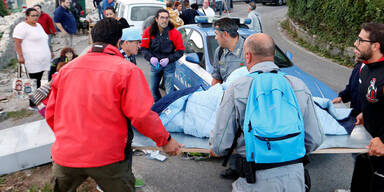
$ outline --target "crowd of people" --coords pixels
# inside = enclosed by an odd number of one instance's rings
[[[190,18],[199,14],[210,16],[216,12],[209,6],[209,0],[202,1],[203,7],[198,10],[194,3],[191,9],[188,0],[181,2],[166,1],[166,9],[158,10],[150,26],[145,29],[142,35],[139,29],[130,28],[126,19],[117,17],[113,0],[94,1],[95,8],[102,9],[103,14],[91,31],[93,43],[88,53],[78,57],[72,47],[72,37],[76,32],[76,19],[70,11],[71,0],[60,0],[60,5],[56,8],[53,19],[43,12],[39,4],[25,11],[26,19],[15,27],[13,34],[19,64],[24,64],[30,77],[37,80],[38,89],[30,99],[30,108],[38,109],[54,132],[56,138],[51,150],[53,162],[53,183],[54,191],[74,191],[88,177],[93,178],[102,191],[134,191],[135,178],[132,172],[132,151],[133,127],[145,136],[151,138],[167,155],[179,155],[182,147],[165,129],[157,113],[151,110],[153,103],[160,100],[162,96],[159,91],[160,81],[164,79],[166,95],[175,92],[173,81],[176,61],[183,56],[185,48],[182,37],[176,27],[193,22]],[[324,134],[316,116],[316,112],[310,91],[302,80],[286,74],[286,80],[299,109],[298,115],[303,127],[303,142],[294,150],[304,150],[300,158],[287,161],[266,163],[261,166],[257,161],[249,161],[247,152],[250,148],[247,134],[253,127],[245,122],[247,111],[251,104],[247,101],[251,96],[254,78],[250,76],[239,78],[229,85],[225,92],[218,111],[215,127],[209,140],[211,156],[227,156],[230,160],[230,168],[221,175],[225,178],[235,179],[232,191],[287,191],[302,192],[306,191],[303,161],[304,155],[313,151],[324,141]],[[380,112],[384,107],[384,80],[381,75],[384,65],[384,24],[374,23],[365,23],[362,27],[355,43],[356,64],[347,87],[333,101],[334,103],[351,101],[352,114],[357,120],[357,124],[363,124],[373,138],[368,147],[368,153],[357,156],[352,183],[352,192],[367,189],[374,192],[384,190],[384,122]],[[278,73],[279,67],[274,63],[275,47],[273,39],[262,31],[260,16],[255,12],[256,4],[251,2],[248,9],[252,22],[250,28],[258,32],[246,38],[239,36],[237,23],[229,18],[220,18],[213,23],[214,30],[218,46],[214,54],[212,78],[211,86],[225,82],[231,72],[245,65],[251,74]],[[59,33],[65,40],[60,56],[52,61],[53,57],[50,41],[51,37]],[[136,66],[136,58],[140,47],[144,57],[151,67],[149,84],[145,79],[142,70]],[[41,86],[41,81],[44,71],[49,71],[49,84]],[[221,9],[220,1],[216,1],[216,5]],[[268,148],[272,145],[266,140]],[[283,157],[289,154],[279,154]]]

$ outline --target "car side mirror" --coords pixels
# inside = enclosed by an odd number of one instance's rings
[[[190,53],[186,55],[186,61],[197,64],[201,63],[200,62],[200,61],[199,57],[197,53]]]
[[[287,53],[285,53],[289,60],[292,60],[293,56],[293,54],[291,52],[287,51],[285,52]]]

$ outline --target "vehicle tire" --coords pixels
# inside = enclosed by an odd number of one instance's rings
[[[282,6],[283,4],[283,0],[278,0],[276,4],[279,6]]]
[[[283,4],[286,5],[287,4],[287,0],[284,0]]]
[[[264,3],[263,1],[262,5],[266,5],[265,1]]]

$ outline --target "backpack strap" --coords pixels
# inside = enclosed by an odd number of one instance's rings
[[[222,166],[224,166],[224,168],[227,164],[231,155],[232,155],[232,153],[237,146],[237,143],[238,139],[241,135],[242,131],[240,125],[237,130],[232,144],[230,149],[229,149],[227,154],[224,159]]]

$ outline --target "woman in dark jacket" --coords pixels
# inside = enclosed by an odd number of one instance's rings
[[[54,59],[52,62],[49,73],[48,78],[49,82],[52,78],[52,76],[57,70],[58,72],[57,68],[58,68],[60,63],[65,62],[63,63],[67,63],[72,60],[78,56],[74,51],[73,49],[69,47],[66,47],[61,50],[60,57]]]

